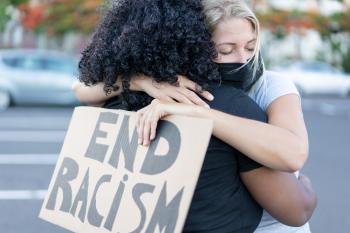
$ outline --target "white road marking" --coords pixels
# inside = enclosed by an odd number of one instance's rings
[[[28,130],[24,131],[22,130],[18,131],[14,130],[0,130],[0,142],[63,142],[66,132],[65,130],[46,130],[37,131],[39,130],[32,131]]]
[[[41,200],[45,197],[47,190],[0,190],[0,200]]]
[[[0,165],[55,165],[58,157],[58,154],[0,154]]]
[[[19,122],[27,123],[27,124],[31,122],[29,121],[42,122],[51,122],[49,123],[55,122],[66,121],[64,122],[69,121],[70,117],[71,116],[61,116],[63,117],[56,116],[40,117],[42,116],[36,117],[38,116],[28,116],[30,117],[24,116],[15,116],[11,117],[7,116],[0,116],[1,121],[6,123],[15,125]]]
[[[53,126],[57,129],[64,129],[68,126],[70,119],[70,117],[20,117],[16,116],[12,117],[1,117],[0,115],[0,128],[9,129],[26,129],[30,128],[35,129],[52,129]]]

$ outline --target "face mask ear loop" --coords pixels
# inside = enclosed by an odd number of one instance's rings
[[[263,75],[264,71],[264,65],[262,61],[261,55],[259,55],[259,58],[258,67],[256,71],[255,69],[250,80],[246,80],[248,81],[245,83],[249,83],[244,87],[243,86],[243,90],[246,92],[250,91],[250,90],[260,78]],[[253,63],[250,61],[253,61],[254,57],[252,57],[249,62],[250,66],[251,66],[250,69],[253,69]],[[260,77],[257,77],[258,76]]]

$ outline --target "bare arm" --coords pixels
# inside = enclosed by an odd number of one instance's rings
[[[103,83],[99,83],[95,85],[91,86],[86,86],[84,83],[77,81],[72,85],[72,90],[75,94],[78,100],[82,103],[84,103],[92,106],[101,107],[107,99],[120,94],[121,92],[120,87],[117,92],[113,92],[109,95],[106,95],[103,89],[104,85]]]
[[[118,90],[114,91],[107,95],[104,90],[104,83],[101,82],[91,86],[86,86],[84,83],[77,81],[72,85],[72,90],[75,94],[79,101],[86,104],[99,107],[103,105],[107,99],[120,95],[122,92],[122,83],[120,79],[121,78],[118,78],[115,84],[120,87],[119,88]],[[145,79],[141,76],[134,76],[130,82],[130,89],[136,91],[141,91],[141,87],[137,84],[141,83],[140,79]]]
[[[214,135],[240,151],[252,159],[270,168],[282,171],[291,172],[301,169],[308,156],[308,138],[301,108],[300,99],[297,95],[292,94],[280,97],[271,104],[267,111],[268,119],[268,124],[266,123],[234,116],[220,114],[216,112],[205,111],[201,114],[214,120]]]
[[[294,94],[288,94],[280,97],[271,103],[267,110],[268,122],[271,126],[280,129],[281,132],[273,138],[271,140],[275,141],[280,147],[279,153],[273,154],[271,150],[271,156],[278,160],[278,158],[288,166],[291,172],[292,171],[300,170],[307,159],[309,151],[308,135],[303,116],[300,97]]]
[[[298,180],[293,174],[274,170],[264,167],[247,172],[241,173],[242,179],[250,192],[257,201],[261,205],[273,216],[283,223],[292,226],[301,226],[311,217],[316,205],[316,196],[310,185],[306,181],[308,179],[303,176]],[[154,138],[158,120],[170,114],[174,114],[198,117],[203,117],[211,119],[214,121],[213,134],[217,137],[226,142],[230,142],[230,132],[232,128],[230,121],[231,115],[212,109],[207,109],[197,106],[174,103],[165,103],[155,99],[150,105],[138,111],[138,118],[137,125],[139,134],[144,135],[151,135],[151,138]]]
[[[178,76],[178,80],[179,86],[175,86],[167,83],[157,83],[152,80],[152,78],[141,75],[131,77],[130,86],[130,90],[137,91],[143,91],[154,98],[170,102],[179,102],[189,104],[196,104],[202,106],[209,107],[198,95],[199,95],[209,100],[213,100],[213,96],[207,91],[197,91],[201,88],[195,83],[182,76]],[[104,85],[102,82],[92,86],[87,86],[83,83],[77,81],[72,85],[72,89],[79,101],[86,104],[94,106],[102,106],[106,100],[112,97],[119,96],[122,92],[122,88],[120,88],[116,91],[113,91],[107,96],[103,89]],[[118,78],[116,84],[116,85],[120,87],[122,86],[120,78]]]
[[[165,115],[170,114],[177,114],[212,119],[214,123],[213,135],[219,138],[228,144],[237,149],[252,159],[264,165],[273,169],[289,172],[293,172],[300,169],[307,157],[307,135],[302,116],[299,97],[292,95],[282,97],[273,103],[274,109],[270,113],[269,120],[270,124],[227,114],[222,112],[197,106],[157,101],[140,111],[141,114],[139,136],[141,140],[141,144],[148,145],[155,136],[156,125],[156,121]],[[285,129],[290,127],[291,130]]]
[[[301,175],[299,180],[292,174],[277,171],[264,167],[247,172],[240,173],[242,180],[253,197],[263,208],[279,221],[284,224],[292,226],[302,226],[310,219],[317,204],[317,200],[316,195],[312,188],[308,178],[302,175]]]
[[[273,102],[267,109],[268,123],[260,122],[243,118],[228,115],[216,114],[212,112],[205,112],[201,117],[208,117],[214,119],[217,126],[214,131],[215,135],[259,163],[271,168],[288,172],[293,172],[301,169],[308,156],[308,138],[301,108],[300,98],[292,94],[280,97]],[[151,78],[141,78],[133,77],[129,87],[133,90],[144,91],[151,96],[158,99],[170,102],[176,101],[182,103],[206,106],[206,103],[195,94],[196,84],[182,76],[179,76],[179,87],[164,83],[155,85]],[[76,95],[81,102],[96,106],[101,106],[109,98],[121,94],[121,89],[106,96],[103,90],[103,84],[101,83],[91,87],[87,87],[81,83],[77,83],[73,89]],[[200,94],[207,99],[212,100],[211,96],[209,92],[204,92]],[[151,139],[149,135],[145,140],[146,146]],[[140,135],[142,143],[144,141],[142,135]]]

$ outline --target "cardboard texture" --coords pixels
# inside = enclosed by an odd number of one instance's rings
[[[178,116],[170,116],[159,122],[156,138],[149,147],[140,146],[137,142],[138,138],[136,128],[136,114],[131,112],[90,107],[77,107],[74,111],[47,193],[38,217],[74,232],[95,233],[127,233],[131,232],[154,233],[158,232],[173,233],[180,233],[182,230],[212,132],[212,121],[203,119]]]

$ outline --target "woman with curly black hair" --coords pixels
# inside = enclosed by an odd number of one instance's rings
[[[110,108],[121,108],[139,112],[139,125],[149,125],[140,129],[153,129],[144,134],[154,138],[157,121],[166,114],[178,114],[212,118],[214,122],[214,130],[195,192],[184,228],[184,232],[209,232],[213,233],[238,232],[253,232],[261,220],[261,209],[254,199],[265,209],[280,221],[288,225],[299,226],[305,223],[310,217],[315,207],[315,196],[307,179],[303,175],[297,180],[293,174],[280,172],[264,167],[245,156],[231,146],[236,146],[229,137],[231,127],[228,123],[233,115],[266,123],[266,114],[240,89],[250,86],[256,81],[254,77],[248,82],[241,82],[227,73],[225,66],[213,62],[218,56],[202,11],[201,0],[186,1],[166,0],[131,0],[116,2],[97,29],[91,43],[84,52],[80,64],[80,80],[87,85],[103,85],[106,92],[112,92],[121,87],[123,88],[122,96],[109,100],[104,106]],[[187,104],[171,103],[155,100],[144,93],[130,90],[130,85],[135,85],[131,77],[138,76],[153,76],[153,86],[165,83],[175,85],[179,83],[178,75],[187,77],[215,95],[215,99],[208,103],[197,101],[203,105],[210,105],[210,109]],[[250,74],[257,77],[261,75],[262,70],[260,58],[250,60],[249,65],[258,63],[257,69]],[[201,90],[197,90],[206,98],[210,98],[209,93]],[[251,194],[251,196],[243,184],[244,183]],[[197,89],[194,85],[193,90]]]
[[[211,36],[204,23],[204,14],[199,14],[201,10],[200,0],[183,1],[124,0],[113,2],[113,5],[98,28],[91,42],[84,52],[79,65],[80,73],[80,81],[88,85],[93,85],[99,82],[104,82],[104,88],[107,93],[122,86],[123,90],[122,97],[126,108],[130,110],[149,104],[153,98],[144,93],[130,92],[130,77],[140,74],[154,77],[155,82],[166,82],[172,84],[176,84],[178,80],[177,75],[183,75],[205,87],[210,83],[219,81],[217,66],[211,60],[215,55],[215,48],[210,39]],[[118,76],[122,77],[122,85],[115,85]]]

